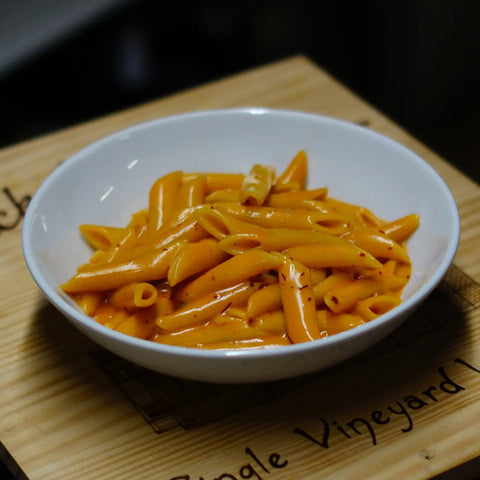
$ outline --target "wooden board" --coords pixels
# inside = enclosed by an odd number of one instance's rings
[[[480,249],[480,187],[303,57],[295,57],[78,126],[4,149],[0,154],[0,315],[1,323],[0,358],[1,380],[0,458],[7,459],[9,453],[28,479],[37,480],[81,478],[110,479],[152,478],[197,480],[254,478],[263,480],[337,478],[430,478],[465,464],[480,456]],[[43,298],[24,265],[21,247],[21,221],[28,199],[48,174],[61,162],[81,148],[103,136],[133,124],[179,112],[238,106],[257,106],[310,111],[359,123],[394,138],[420,154],[441,174],[456,196],[462,222],[462,238],[455,262],[439,288],[411,320],[379,344],[348,362],[303,378],[258,385],[224,386],[182,381],[141,369],[102,350],[79,333]]]

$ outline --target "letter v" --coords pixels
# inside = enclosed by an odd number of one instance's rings
[[[330,429],[328,422],[324,418],[320,417],[319,419],[323,425],[323,437],[321,441],[313,437],[307,433],[302,429],[298,427],[294,428],[294,432],[304,437],[310,441],[324,448],[329,448],[328,441],[329,437]]]
[[[478,373],[480,373],[480,370],[474,367],[465,361],[459,358],[456,358],[454,361],[454,362],[459,363],[472,370]]]

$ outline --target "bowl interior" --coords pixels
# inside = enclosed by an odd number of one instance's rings
[[[412,277],[404,293],[404,301],[417,302],[436,285],[452,260],[458,242],[459,228],[458,215],[453,197],[441,179],[428,164],[406,148],[365,128],[328,118],[298,112],[246,109],[195,113],[162,119],[128,129],[101,140],[81,151],[59,166],[37,191],[28,208],[24,224],[23,243],[26,261],[34,278],[50,300],[62,309],[75,307],[69,297],[63,294],[57,287],[75,273],[77,266],[89,258],[91,251],[79,234],[78,225],[84,223],[124,226],[132,213],[146,207],[150,187],[158,177],[173,170],[196,171],[247,172],[254,163],[273,165],[280,174],[300,148],[305,150],[309,160],[309,188],[328,186],[330,196],[369,208],[380,217],[390,220],[412,213],[420,214],[420,227],[408,243],[413,265]],[[74,317],[85,323],[90,320],[75,312]]]

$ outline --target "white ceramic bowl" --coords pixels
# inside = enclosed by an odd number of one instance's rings
[[[333,119],[300,112],[259,109],[237,109],[200,112],[165,118],[132,127],[103,139],[77,153],[61,165],[45,180],[32,199],[26,213],[23,230],[23,246],[26,262],[34,279],[47,298],[83,333],[107,349],[137,364],[167,374],[203,381],[236,383],[274,380],[303,374],[332,365],[356,354],[380,340],[403,322],[436,287],[453,259],[459,239],[459,218],[455,202],[449,190],[438,174],[423,160],[405,147],[368,129]],[[309,155],[309,187],[328,186],[331,196],[370,208],[379,216],[390,220],[412,213],[420,214],[421,225],[408,244],[413,266],[412,277],[405,291],[401,305],[378,319],[349,331],[322,340],[278,348],[253,351],[209,351],[163,345],[130,337],[104,327],[82,313],[67,295],[60,292],[59,285],[74,274],[78,265],[86,261],[91,253],[78,232],[78,225],[84,223],[124,226],[131,214],[147,205],[148,191],[155,179],[173,170],[202,171],[247,172],[254,163],[274,165],[280,173],[301,148]]]

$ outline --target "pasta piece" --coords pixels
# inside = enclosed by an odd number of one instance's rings
[[[166,214],[160,230],[161,232],[175,228],[192,218],[194,212],[205,203],[206,193],[206,181],[205,176],[199,174],[185,181],[181,181],[178,187],[176,198],[172,198],[168,216]]]
[[[382,232],[400,245],[407,241],[414,232],[415,232],[419,225],[419,216],[415,214],[411,214],[396,220],[387,224],[382,227]]]
[[[231,234],[242,233],[250,233],[263,232],[265,229],[259,226],[253,224],[246,221],[240,220],[227,214],[219,212],[213,205],[208,207],[200,209],[196,212],[196,217],[199,223],[210,235],[219,240]]]
[[[199,206],[205,203],[206,191],[206,179],[205,175],[198,175],[181,183],[178,193],[178,198],[176,204],[176,208],[180,212],[188,208]]]
[[[293,192],[275,193],[270,194],[266,199],[264,203],[265,206],[280,208],[288,208],[303,209],[308,205],[308,201],[323,199],[326,195],[329,189],[325,188],[320,188],[313,190],[302,190]]]
[[[321,202],[323,210],[336,212],[350,217],[353,224],[362,228],[373,228],[380,227],[385,223],[369,210],[367,208],[343,202],[329,197],[325,201]]]
[[[173,300],[169,297],[160,293],[159,294],[156,301],[154,306],[156,314],[156,318],[163,315],[169,314],[173,312],[175,308]]]
[[[369,297],[359,302],[355,309],[356,313],[364,318],[369,321],[373,320],[393,309],[401,303],[401,299],[397,296],[391,295],[376,295],[378,296]]]
[[[308,341],[312,341],[320,338],[320,334],[317,321],[314,295],[311,283],[310,271],[304,266],[286,257],[278,270],[281,296],[285,320],[286,329],[288,336],[293,343],[300,343]]]
[[[315,287],[326,279],[328,275],[328,270],[327,268],[323,268],[321,269],[311,269],[312,286],[313,285],[315,289]]]
[[[125,252],[129,252],[136,247],[140,240],[147,231],[147,210],[143,210],[133,215],[129,223],[125,229],[122,237],[118,239],[116,243],[111,245],[111,247],[106,251],[101,260],[95,263],[110,263],[118,260],[125,256]]]
[[[249,173],[244,179],[240,193],[240,204],[259,206],[263,204],[270,192],[275,178],[275,169],[272,167],[256,164],[251,169]]]
[[[206,325],[202,325],[170,334],[157,334],[155,340],[158,342],[173,345],[179,345],[200,348],[214,343],[227,342],[257,338],[267,335],[268,333],[256,328],[249,326],[245,321],[236,319],[224,324],[211,323]]]
[[[266,311],[256,315],[255,317],[250,319],[250,324],[255,327],[266,331],[271,332],[282,335],[286,333],[286,327],[284,313],[281,309],[281,301],[280,304],[280,309],[272,311]]]
[[[205,201],[209,204],[219,202],[240,203],[240,190],[216,190],[211,193],[207,196]]]
[[[170,286],[174,286],[187,278],[210,269],[227,260],[229,256],[225,251],[221,249],[218,243],[214,239],[208,238],[192,243],[186,244],[178,250],[169,267],[167,279]]]
[[[114,328],[116,331],[131,336],[142,339],[150,339],[156,331],[155,317],[156,319],[155,310],[156,309],[150,308],[135,312]]]
[[[305,151],[300,150],[293,159],[282,174],[278,177],[276,181],[276,185],[282,185],[290,183],[295,183],[299,184],[301,190],[305,189],[307,177],[307,157]]]
[[[258,249],[253,249],[244,253],[234,256],[223,262],[184,286],[180,286],[176,296],[181,301],[187,302],[207,293],[217,291],[248,280],[252,277],[260,273],[276,268],[282,261],[281,256],[268,253]]]
[[[113,245],[106,253],[103,258],[102,263],[107,264],[115,261],[122,256],[122,253],[130,251],[137,245],[138,239],[135,230],[131,228],[127,228],[125,231],[123,236],[116,245]]]
[[[281,335],[269,335],[265,337],[252,338],[244,340],[233,340],[211,343],[203,345],[199,345],[198,348],[202,348],[220,350],[227,350],[236,349],[249,350],[270,348],[274,348],[289,345],[291,345],[291,342],[286,334]]]
[[[297,182],[289,182],[281,184],[275,183],[272,187],[272,193],[276,194],[277,193],[290,193],[297,192],[301,190],[301,185]]]
[[[208,232],[200,225],[196,218],[193,216],[176,226],[168,230],[162,230],[142,243],[128,251],[121,252],[118,256],[117,260],[128,260],[135,257],[153,252],[168,247],[176,242],[182,241],[189,242],[195,242],[205,238],[208,236]]]
[[[306,210],[296,210],[282,209],[271,207],[250,207],[227,203],[217,203],[213,205],[218,211],[265,228],[286,228],[309,229],[316,231],[320,231],[334,235],[341,235],[347,231],[348,221],[345,217],[335,213],[314,212]]]
[[[254,318],[266,312],[270,312],[282,309],[282,300],[279,283],[268,285],[255,292],[248,300],[247,307],[247,313],[250,318]]]
[[[63,284],[61,288],[67,293],[75,293],[89,291],[104,291],[119,288],[127,283],[140,282],[147,282],[157,280],[166,277],[170,262],[180,245],[180,242],[173,245],[160,251],[142,255],[128,261],[95,266],[88,270],[80,272]]]
[[[115,307],[109,303],[103,302],[95,312],[93,318],[99,323],[109,328],[114,328],[122,322],[128,317],[128,313],[123,310],[119,310]]]
[[[379,293],[395,293],[399,295],[403,288],[410,278],[410,268],[409,264],[404,264],[404,269],[397,261],[391,260],[384,264],[380,270],[376,271],[369,275],[364,276],[377,283]]]
[[[89,316],[94,316],[97,311],[104,300],[104,296],[102,293],[94,292],[86,292],[79,294],[75,295],[74,299],[76,303],[83,312]]]
[[[180,188],[180,184],[182,180],[183,172],[179,171],[175,171],[160,178],[154,183],[150,190],[149,198],[148,219],[148,230],[152,235],[159,230],[162,226],[168,222],[175,209],[176,200]]]
[[[120,228],[86,224],[78,226],[80,231],[88,243],[96,250],[106,250],[115,245],[120,241],[124,234],[125,228]]]
[[[117,310],[115,314],[105,323],[104,324],[106,327],[111,329],[115,331],[118,327],[120,325],[127,320],[129,315],[127,311],[123,310],[119,311]]]
[[[157,317],[156,322],[157,326],[165,330],[178,330],[198,324],[204,323],[219,314],[231,305],[241,304],[245,303],[248,297],[259,288],[259,285],[248,282],[245,282],[233,287],[195,297],[197,298],[187,303],[182,307],[168,314]]]
[[[350,274],[342,271],[337,271],[329,275],[322,281],[316,284],[313,288],[316,304],[320,305],[324,304],[324,298],[327,293],[335,287],[340,285],[344,285],[352,281]]]
[[[347,313],[342,313],[337,315],[325,310],[318,310],[317,315],[319,328],[322,332],[322,336],[331,336],[357,327],[365,323],[364,319],[359,315]]]
[[[216,173],[210,172],[204,174],[206,181],[206,193],[207,195],[218,190],[240,190],[242,186],[245,176],[244,174],[228,173]],[[198,173],[184,175],[184,181],[187,181],[191,178],[200,174]]]
[[[344,313],[349,311],[360,301],[370,296],[375,295],[378,287],[375,281],[367,279],[361,279],[345,284],[341,284],[334,287],[325,295],[324,300],[325,303],[332,312],[337,313]]]
[[[218,324],[222,324],[227,323],[231,321],[242,320],[247,321],[248,317],[246,307],[242,305],[243,306],[236,305],[234,306],[230,305],[223,311],[218,315],[210,321],[214,322]]]
[[[147,226],[148,220],[148,209],[144,209],[137,212],[132,215],[130,221],[127,226],[128,229],[132,229],[136,235],[139,239],[147,232],[148,224]]]
[[[409,258],[405,248],[396,243],[394,240],[379,232],[374,230],[360,230],[356,229],[348,233],[343,237],[349,240],[355,245],[371,253],[376,258],[399,260],[403,262],[408,262]]]
[[[88,263],[81,265],[78,267],[78,271],[80,271],[83,269],[87,269],[92,265],[106,263],[106,260],[108,252],[103,250],[96,250],[92,255],[89,260]]]
[[[269,285],[273,284],[278,283],[278,273],[274,270],[269,270],[271,271],[264,272],[260,274],[255,277],[261,283],[262,287],[262,288]]]
[[[158,294],[157,289],[150,283],[142,282],[144,283],[133,283],[125,285],[113,292],[110,298],[110,303],[116,307],[121,309],[132,310],[149,307],[155,304]]]
[[[285,250],[285,254],[311,268],[315,269],[329,267],[349,267],[354,266],[366,268],[378,269],[382,267],[382,264],[366,251],[346,242],[342,244],[331,243],[320,245],[302,245]]]
[[[227,236],[221,239],[219,243],[222,249],[232,254],[236,254],[251,248],[259,247],[267,251],[276,251],[281,252],[285,250],[296,246],[318,244],[327,244],[331,243],[343,245],[350,245],[342,238],[321,232],[303,229],[283,228],[272,228],[270,229],[263,229],[258,232],[248,233],[241,233]]]
[[[186,304],[185,306],[168,314],[157,317],[156,322],[157,326],[165,330],[179,330],[190,326],[207,322],[211,318],[221,313],[230,303],[230,299],[226,297],[222,296],[217,293],[211,293],[199,297],[195,300]]]

